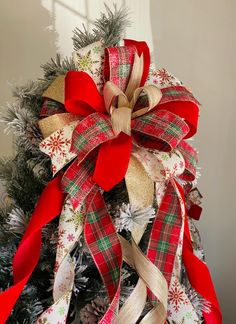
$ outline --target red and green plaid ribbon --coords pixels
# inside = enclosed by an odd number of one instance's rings
[[[106,48],[105,52],[105,56],[104,71],[105,79],[111,81],[115,84],[123,91],[125,91],[127,86],[132,68],[135,53],[137,52],[136,47],[131,45],[132,46],[114,47],[110,48]]]
[[[147,252],[147,256],[158,268],[163,274],[169,284],[171,279],[174,263],[175,258],[178,245],[182,222],[181,207],[179,202],[179,198],[172,180],[168,184],[166,191],[156,216],[153,224],[151,233]],[[150,298],[153,302],[157,301],[155,296],[149,291]]]
[[[118,313],[120,289],[120,284],[122,261],[122,256],[121,245],[114,226],[111,217],[107,211],[105,203],[101,193],[97,187],[93,192],[91,192],[86,201],[87,216],[84,227],[84,234],[87,245],[98,269],[102,277],[105,286],[107,290],[110,302],[109,309],[100,322],[101,323],[111,323],[114,318]]]

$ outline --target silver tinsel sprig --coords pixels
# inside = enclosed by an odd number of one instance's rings
[[[9,215],[9,223],[8,221],[9,227],[9,231],[14,232],[12,233],[23,235],[24,231],[25,232],[28,222],[28,217],[20,207],[16,207],[14,208],[13,208]]]
[[[142,226],[149,222],[150,222],[151,219],[155,217],[155,212],[154,208],[150,206],[146,208],[141,209],[135,206],[128,203],[129,204],[122,203],[122,204],[119,209],[119,217],[117,217],[115,221],[116,227],[118,232],[125,230],[132,231],[136,225]]]
[[[88,266],[86,265],[82,265],[77,263],[75,267],[75,274],[73,290],[76,296],[80,291],[86,290],[87,285],[89,279],[84,275],[84,273]]]
[[[190,301],[194,308],[197,313],[197,315],[201,318],[203,312],[208,313],[211,311],[211,305],[206,299],[201,296],[191,287],[189,289],[189,286],[186,290],[186,293]]]

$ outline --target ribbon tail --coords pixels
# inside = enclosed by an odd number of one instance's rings
[[[204,319],[206,324],[222,324],[222,315],[213,284],[210,273],[206,264],[199,259],[198,257],[193,254],[193,252],[188,223],[187,217],[186,216],[185,225],[183,247],[183,260],[187,273],[190,282],[194,289],[211,304],[211,311],[208,313],[203,312]]]
[[[41,230],[44,225],[60,214],[64,199],[64,195],[61,190],[60,185],[61,177],[57,177],[50,182],[44,190],[35,209],[29,224],[14,257],[13,264],[13,269],[14,285],[2,293],[0,295],[0,323],[4,324],[8,318],[14,306],[22,291],[38,262],[40,256],[41,240]]]
[[[194,255],[192,245],[190,233],[188,223],[188,218],[186,215],[185,220],[184,235],[182,257],[183,255],[183,262],[190,282],[193,288],[204,298],[209,301],[212,307],[210,313],[203,312],[204,319],[206,324],[222,324],[222,315],[213,284],[210,273],[206,264],[200,260],[197,256]],[[176,184],[183,200],[185,200],[183,189],[176,181]]]
[[[148,258],[155,264],[164,275],[169,285],[171,279],[174,263],[175,258],[180,234],[182,222],[181,209],[178,195],[175,187],[171,180],[167,187],[166,191],[154,222],[150,237],[150,239],[147,254]]]
[[[99,324],[106,324],[111,323],[116,318],[119,304],[122,257],[121,245],[115,228],[112,222],[111,218],[106,209],[105,203],[101,194],[97,188],[96,193],[92,192],[89,195],[86,200],[86,207],[87,215],[84,227],[84,237],[96,265],[104,282],[110,301],[110,305],[106,313],[100,321]]]

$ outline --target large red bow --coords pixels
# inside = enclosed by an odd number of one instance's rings
[[[143,146],[166,150],[171,149],[177,145],[183,138],[183,133],[186,138],[193,135],[196,131],[197,127],[198,113],[198,106],[196,101],[191,94],[182,86],[168,88],[163,90],[163,96],[161,102],[151,111],[147,114],[132,120],[132,136],[121,133],[117,136],[113,133],[109,116],[106,110],[103,96],[99,93],[93,80],[89,75],[84,72],[71,71],[67,73],[65,81],[65,107],[69,112],[85,118],[79,123],[74,132],[72,149],[77,155],[77,165],[82,162],[86,155],[99,146],[96,163],[92,180],[105,190],[108,191],[123,179],[127,170],[131,152],[132,144],[132,140]],[[127,40],[126,45],[135,45],[139,55],[144,54],[144,67],[141,85],[145,83],[149,69],[150,59],[149,51],[146,43]],[[167,130],[170,133],[168,146],[163,145],[162,138],[162,133]],[[175,125],[172,130],[172,139],[170,130],[166,127],[167,123],[171,126]],[[70,176],[70,170],[66,175]],[[186,122],[190,127],[186,127]]]

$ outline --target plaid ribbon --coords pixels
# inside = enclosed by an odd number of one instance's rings
[[[101,193],[97,188],[90,193],[86,201],[87,216],[85,221],[84,232],[85,239],[88,247],[100,273],[104,282],[104,284],[107,290],[110,301],[109,309],[99,323],[106,324],[111,323],[118,313],[120,290],[120,284],[122,261],[122,256],[121,245],[111,218],[107,211],[105,203]]]
[[[80,121],[74,131],[72,138],[72,151],[77,154],[77,158],[66,171],[62,180],[62,186],[65,192],[69,193],[74,203],[74,208],[83,200],[93,187],[95,183],[92,178],[93,171],[95,163],[96,148],[100,145],[115,137],[112,128],[109,116],[98,113],[94,113]],[[134,138],[137,144],[145,146],[149,144],[149,141],[159,142],[162,143],[162,150],[170,150],[176,147],[187,133],[189,128],[185,122],[178,116],[170,112],[156,110],[155,112],[147,114],[135,119],[133,124]]]
[[[105,52],[105,56],[104,71],[105,79],[111,81],[115,84],[123,91],[125,91],[128,83],[130,74],[131,72],[134,59],[135,52],[137,52],[136,47],[132,45],[128,46],[107,48],[106,48]]]
[[[183,86],[170,86],[172,87],[163,88],[161,89],[162,93],[162,98],[159,104],[164,104],[168,102],[179,101],[187,101],[195,103],[198,107],[200,104],[195,98],[192,93]]]
[[[185,160],[185,169],[184,173],[179,177],[182,179],[188,181],[192,181],[195,179],[196,173],[196,169],[198,162],[198,155],[195,149],[185,141],[182,141],[178,147],[179,150],[183,156]]]
[[[182,223],[181,206],[180,208],[179,197],[172,179],[168,184],[166,191],[156,216],[152,229],[151,233],[147,252],[147,256],[159,269],[163,273],[169,285],[171,278],[176,252]],[[152,300],[155,300],[155,296],[151,295]]]

